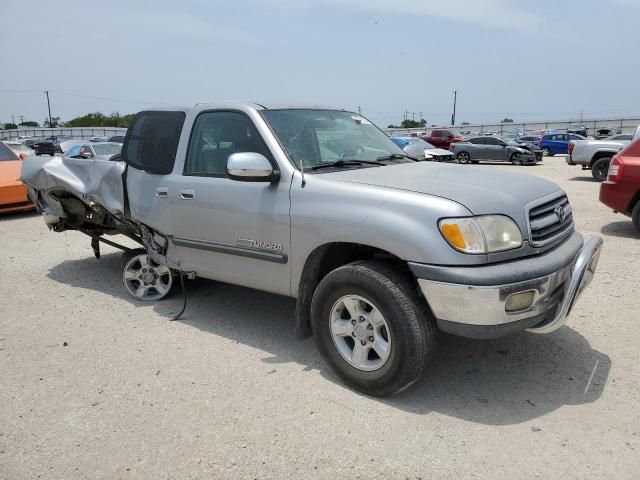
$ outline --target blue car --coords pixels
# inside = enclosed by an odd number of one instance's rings
[[[568,145],[571,140],[585,140],[586,138],[578,134],[566,133],[550,133],[542,136],[542,137],[538,145],[542,150],[544,156],[552,156],[556,154],[568,154]]]

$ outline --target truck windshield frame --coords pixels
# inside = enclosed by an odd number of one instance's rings
[[[360,114],[348,111],[327,109],[266,109],[259,112],[282,147],[293,166],[299,170],[301,162],[307,172],[311,174],[315,166],[332,163],[342,160],[369,162],[391,155],[406,155],[403,151],[386,135],[376,126]],[[364,168],[371,165],[364,163],[358,164],[354,162],[351,168]],[[329,168],[317,170],[313,173],[320,173],[332,170]]]

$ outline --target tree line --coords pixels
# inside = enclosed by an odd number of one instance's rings
[[[133,118],[134,114],[127,114],[123,115],[117,112],[107,115],[101,112],[93,112],[64,122],[60,121],[60,117],[52,117],[51,120],[47,119],[43,122],[44,126],[49,128],[62,127],[116,127],[127,128],[130,124]],[[40,127],[39,123],[35,121],[24,121],[18,124],[10,123],[4,123],[4,130],[17,129],[21,127]]]

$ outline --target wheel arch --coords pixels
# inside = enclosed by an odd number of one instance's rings
[[[395,255],[382,249],[364,244],[347,242],[333,242],[321,245],[315,248],[307,258],[303,267],[298,288],[295,316],[297,339],[302,340],[313,335],[310,321],[311,317],[311,301],[316,288],[320,282],[328,273],[337,268],[358,260],[370,260],[374,259],[394,266],[398,268],[410,272],[407,263]]]
[[[618,152],[613,151],[603,150],[598,150],[592,157],[589,166],[592,167],[594,163],[601,158],[612,157]]]

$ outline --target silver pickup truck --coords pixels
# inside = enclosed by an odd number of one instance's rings
[[[568,154],[565,161],[569,165],[581,165],[584,170],[590,169],[595,180],[600,181],[606,180],[609,167],[612,157],[633,140],[633,134],[620,134],[601,140],[571,140],[568,147]]]
[[[386,395],[401,391],[419,380],[434,352],[438,330],[473,338],[491,338],[525,330],[534,333],[548,333],[560,328],[595,271],[602,243],[598,236],[585,241],[576,230],[568,197],[557,185],[539,178],[487,169],[414,161],[363,116],[349,111],[312,108],[273,108],[250,104],[199,105],[192,107],[138,112],[126,134],[121,156],[107,160],[31,157],[23,163],[22,178],[48,226],[55,231],[76,230],[89,235],[97,257],[100,241],[119,246],[108,235],[123,234],[139,243],[142,248],[124,252],[122,280],[128,292],[138,300],[160,300],[178,279],[203,277],[297,298],[296,325],[299,339],[314,335],[321,354],[345,383],[371,395]]]

